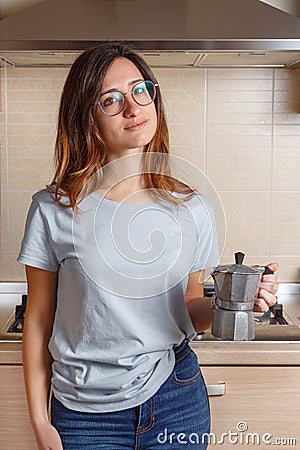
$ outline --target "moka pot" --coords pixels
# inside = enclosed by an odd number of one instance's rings
[[[235,255],[235,264],[218,266],[212,274],[214,281],[216,301],[216,307],[213,320],[211,332],[216,337],[226,340],[240,341],[251,340],[255,339],[254,317],[253,309],[258,290],[259,284],[262,274],[262,269],[256,268],[249,266],[243,265],[244,254],[238,251]]]

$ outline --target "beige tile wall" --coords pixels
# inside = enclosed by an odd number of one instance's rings
[[[300,70],[262,69],[210,69],[155,69],[163,93],[171,135],[172,152],[192,163],[205,173],[214,185],[221,199],[227,222],[225,246],[222,261],[226,263],[232,260],[233,253],[240,249],[247,254],[246,262],[262,264],[276,259],[280,264],[280,276],[283,281],[300,283]],[[23,232],[24,222],[32,193],[46,185],[50,180],[53,173],[53,146],[55,137],[56,119],[59,98],[67,70],[54,68],[32,69],[1,68],[1,109],[0,113],[1,153],[1,223],[0,280],[24,280],[24,269],[16,260]]]

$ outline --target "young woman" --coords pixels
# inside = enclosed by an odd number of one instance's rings
[[[168,133],[158,82],[142,58],[122,43],[103,43],[83,53],[74,63],[67,78],[61,98],[56,145],[57,169],[51,185],[33,195],[18,261],[26,265],[28,299],[23,338],[23,359],[26,390],[30,417],[39,450],[84,449],[116,449],[194,448],[206,449],[210,423],[208,397],[196,356],[188,345],[196,331],[205,330],[210,326],[213,314],[210,299],[203,297],[203,271],[217,262],[215,255],[213,218],[206,201],[185,184],[170,175]],[[261,282],[256,308],[263,311],[276,302],[277,275],[266,275]],[[52,389],[50,421],[48,414],[50,389]],[[275,262],[270,268],[277,270]]]

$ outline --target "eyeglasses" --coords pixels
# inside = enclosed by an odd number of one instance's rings
[[[159,85],[150,81],[146,81],[142,80],[133,85],[132,89],[125,93],[118,91],[114,91],[102,94],[97,102],[99,107],[103,113],[107,115],[112,116],[119,114],[124,108],[125,104],[125,95],[130,93],[132,97],[137,104],[141,106],[146,106],[151,104],[154,100],[156,96],[156,87]]]

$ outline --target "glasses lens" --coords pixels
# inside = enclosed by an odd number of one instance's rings
[[[145,106],[151,104],[155,98],[156,94],[155,84],[150,81],[143,81],[138,83],[133,87],[133,89],[132,94],[135,101],[140,105]]]
[[[117,91],[112,92],[106,93],[101,96],[99,100],[99,105],[101,109],[105,114],[110,115],[115,115],[119,113],[122,109],[124,104],[124,97],[122,93]]]

